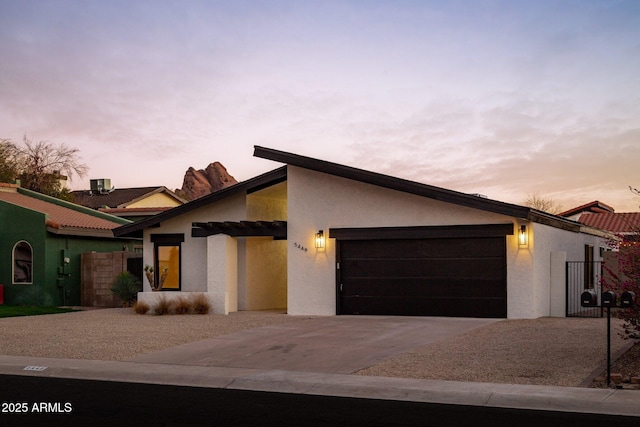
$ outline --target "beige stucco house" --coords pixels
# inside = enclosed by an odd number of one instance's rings
[[[72,193],[74,203],[134,221],[144,219],[169,209],[186,203],[186,201],[164,186],[129,188],[112,188],[110,179],[92,179],[90,185],[91,189],[74,191]]]
[[[530,318],[565,315],[565,261],[583,261],[586,256],[598,260],[605,233],[570,220],[528,208],[272,149],[255,147],[254,155],[286,165],[139,222],[117,228],[114,235],[144,238],[144,264],[155,267],[156,282],[164,275],[163,292],[152,292],[148,282],[138,300],[152,302],[160,297],[174,298],[186,292],[205,293],[212,305],[214,313],[284,308],[292,315],[378,314],[510,318]]]

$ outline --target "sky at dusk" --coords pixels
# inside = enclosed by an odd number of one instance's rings
[[[163,185],[171,189],[180,188],[187,167],[203,168],[219,160],[238,181],[281,166],[252,156],[256,144],[469,193],[480,193],[497,200],[521,204],[530,193],[553,199],[567,209],[598,199],[620,212],[640,210],[640,198],[629,191],[629,186],[640,187],[640,1],[543,0],[407,1],[317,1],[0,0],[0,138],[44,140],[77,148],[90,170],[86,179],[72,179],[73,190],[89,188],[89,178],[110,178],[117,188]]]

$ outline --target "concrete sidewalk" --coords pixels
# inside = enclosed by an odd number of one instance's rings
[[[9,356],[0,356],[0,374],[157,384],[302,394],[405,401],[474,406],[618,415],[640,417],[640,395],[637,391],[501,384],[471,383],[358,376],[353,375],[262,369],[197,366],[145,363],[126,361],[99,361]]]

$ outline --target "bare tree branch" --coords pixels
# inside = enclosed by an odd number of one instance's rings
[[[32,142],[25,134],[22,145],[18,145],[8,140],[0,140],[0,168],[4,162],[12,167],[13,179],[19,178],[23,187],[50,195],[58,196],[63,189],[60,184],[60,179],[62,175],[71,180],[75,174],[81,178],[85,176],[88,170],[88,166],[81,162],[78,149],[69,147],[64,144],[56,145],[48,141]]]
[[[559,214],[562,210],[562,204],[556,203],[553,199],[541,197],[537,194],[528,194],[526,199],[523,204],[526,206],[545,212],[553,214]]]

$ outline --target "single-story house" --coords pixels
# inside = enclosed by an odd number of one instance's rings
[[[153,292],[147,281],[137,299],[152,303],[159,298],[174,298],[186,292],[203,292],[210,300],[214,313],[281,308],[294,315],[367,314],[518,318],[565,315],[565,263],[569,260],[597,260],[607,234],[571,220],[532,209],[264,147],[255,147],[254,155],[286,165],[139,222],[118,227],[113,233],[120,237],[143,237],[144,263],[154,267],[156,284],[164,279],[162,292]]]
[[[91,179],[89,190],[82,190],[72,191],[73,202],[97,210],[134,221],[149,217],[174,207],[184,204],[186,201],[174,192],[163,186],[127,188],[114,188],[111,184],[111,179]]]
[[[135,244],[139,244],[139,240],[114,236],[112,230],[131,221],[110,215],[22,188],[17,185],[0,183],[0,277],[5,305],[38,305],[42,306],[81,305],[81,254],[87,252],[133,251]]]

